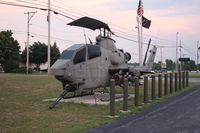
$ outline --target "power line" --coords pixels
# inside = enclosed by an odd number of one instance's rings
[[[185,51],[189,53],[195,57],[196,57],[195,53],[191,52],[190,50],[185,48],[182,46],[182,47]]]
[[[30,2],[22,0],[15,0],[22,3],[30,4],[31,5],[35,5],[43,7],[47,7],[47,5],[35,3]]]
[[[138,41],[124,37],[123,36],[115,35],[116,37],[130,41],[138,43]]]
[[[81,43],[73,40],[69,40],[57,37],[53,36],[50,36],[53,38],[57,40],[64,41],[62,42],[75,43]],[[48,38],[48,36],[46,35],[36,33],[32,32],[30,32],[30,35],[34,37],[36,36],[37,37],[44,38]],[[26,35],[26,31],[23,31],[10,29],[13,33],[17,34],[21,34]],[[7,29],[4,29],[0,28],[0,30],[4,31]]]
[[[36,2],[42,4],[40,3],[47,5],[48,5],[48,3],[43,1],[35,0],[31,0],[32,2]]]
[[[47,11],[47,9],[46,8],[42,8],[38,7],[25,5],[21,4],[18,4],[11,2],[0,1],[0,4],[8,5],[12,6],[21,7],[29,8],[42,10]]]
[[[147,37],[153,38],[167,42],[174,43],[174,41],[169,40],[158,37],[154,35],[146,34],[143,35],[145,36],[149,36]],[[132,30],[134,29],[129,29],[121,26],[115,25],[117,24],[110,23],[110,24],[119,29],[121,29],[132,32],[137,33],[137,31]],[[86,14],[88,16],[92,16],[92,15],[89,14],[80,10],[70,7],[70,8],[79,12],[77,14],[81,15],[85,15]],[[69,6],[64,3],[60,2],[61,1],[54,0],[54,2],[56,2],[62,5],[63,7],[63,5],[69,7]],[[75,13],[75,12],[66,8],[61,7],[61,8],[69,11]],[[93,16],[95,18],[98,18],[94,16]]]
[[[76,20],[76,19],[71,17],[67,15],[64,15],[66,14],[62,12],[61,14],[61,11],[58,9],[53,8],[49,11],[51,11],[55,14],[58,15],[58,14],[62,16],[72,20]],[[71,15],[70,13],[69,15]]]
[[[55,8],[52,8],[51,11],[55,13],[53,14],[60,15],[69,19],[74,20],[76,19],[74,18],[79,18],[77,16],[73,15],[75,17],[73,18],[69,16],[72,16],[72,14],[67,13]],[[0,2],[0,4],[6,4],[10,5],[23,7],[30,8],[38,9],[43,10],[48,10],[44,8],[40,8],[33,6],[22,5],[13,3],[3,2],[4,3]],[[128,37],[127,36],[127,35],[122,35],[126,37],[119,36],[120,38],[135,42],[137,41],[134,40],[129,38],[131,36],[132,35],[124,32],[121,34],[128,34]],[[169,40],[162,39],[158,37],[150,35],[152,36],[150,37],[153,37],[160,40],[168,41]],[[113,25],[118,28],[123,29],[124,29],[126,28],[124,28],[113,24],[110,25]],[[35,4],[34,3],[28,2],[21,0],[19,1],[24,2],[31,4]],[[132,31],[130,29],[126,29],[126,30]],[[144,34],[145,36],[147,35],[145,34]],[[64,15],[67,14],[69,15]],[[121,32],[123,31],[118,31]],[[61,3],[60,1],[59,3]],[[65,9],[64,7],[63,9]],[[150,36],[149,34],[148,36]],[[160,46],[159,44],[158,46]]]
[[[33,6],[29,6],[25,5],[17,4],[9,2],[0,2],[0,4],[5,4],[9,5],[22,7],[31,8],[43,10],[48,10],[45,8],[41,8]],[[69,19],[74,20],[76,19],[69,16],[72,14],[65,15],[66,13],[67,12],[62,12],[61,10],[54,8],[50,10],[53,12],[55,13],[53,14],[60,15]],[[122,35],[124,36],[118,35],[116,36],[119,37],[119,38],[134,42],[138,42],[138,41],[131,39],[130,38],[131,35],[127,37],[127,35]],[[158,46],[162,46],[160,45],[155,45]],[[28,3],[33,4],[31,2]],[[76,17],[77,19],[77,16],[73,16]],[[119,26],[116,27],[119,28]],[[157,37],[156,37],[156,38],[160,39]],[[143,43],[146,44],[148,43]]]
[[[65,8],[60,6],[53,6],[55,7],[59,7],[57,8],[62,9],[74,14],[75,12],[76,16],[78,14],[80,16],[86,16],[84,15],[88,16],[92,16],[94,18],[98,18],[94,16],[85,12],[71,7],[62,2],[55,0],[53,1],[63,6],[64,4]],[[144,35],[144,36],[157,39],[163,41],[171,43],[174,43],[174,41],[169,40],[158,37],[153,35],[145,34]],[[135,31],[132,29],[125,28],[117,25],[110,22],[109,21],[110,25],[112,25],[116,28],[111,28],[114,29],[118,28],[119,29],[128,31],[137,33],[137,31]],[[71,10],[66,8],[66,6],[69,8],[73,9]],[[78,16],[75,17],[78,18]],[[121,30],[120,32],[122,32]],[[127,32],[126,34],[128,34]],[[76,11],[73,11],[74,10]]]

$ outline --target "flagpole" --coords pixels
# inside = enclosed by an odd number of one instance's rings
[[[138,40],[139,54],[139,65],[142,66],[143,66],[143,59],[142,61],[143,57],[143,52],[142,39],[142,30],[141,19],[143,19],[139,16],[137,16],[138,30]]]
[[[142,25],[142,17],[140,17],[140,29],[141,33],[140,31],[141,35],[140,38],[141,36],[141,42],[140,40],[141,45],[140,43],[141,47],[141,62],[140,66],[143,66],[143,32],[142,28],[143,30]]]
[[[142,38],[142,21],[143,9],[142,0],[139,0],[139,2],[137,12],[137,17],[138,31],[138,40],[139,54],[139,65],[142,66],[143,64],[143,60],[142,62],[143,57],[143,53]]]
[[[141,17],[137,16],[137,21],[138,27],[137,25],[138,33],[138,42],[139,56],[139,64],[141,67],[141,61],[142,63],[141,58],[141,38],[140,25],[140,18]]]
[[[139,2],[137,12],[137,16],[138,32],[138,39],[139,55],[139,65],[142,66],[143,66],[143,27],[148,28],[150,27],[151,23],[151,21],[144,17],[143,14],[144,13],[142,0],[139,0]]]

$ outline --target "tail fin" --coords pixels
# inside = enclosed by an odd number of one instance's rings
[[[151,73],[151,72],[153,65],[156,55],[157,47],[156,46],[152,46],[154,47],[149,51],[150,53],[149,58],[148,56],[147,62],[145,66],[141,66],[131,67],[128,69],[136,75],[140,76],[147,73]]]
[[[150,38],[148,43],[147,50],[145,54],[145,57],[143,62],[143,66],[145,66],[146,62],[147,55],[148,53],[151,41],[151,38]]]
[[[150,51],[150,54],[147,60],[147,62],[145,66],[139,66],[131,68],[130,69],[131,72],[136,73],[137,72],[141,74],[142,75],[146,73],[147,73],[151,72],[155,58],[156,54],[157,48],[155,45]]]
[[[157,48],[155,45],[150,51],[150,55],[149,56],[146,64],[145,67],[151,70],[152,70],[153,64],[155,59]]]

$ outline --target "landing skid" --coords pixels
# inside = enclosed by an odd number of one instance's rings
[[[70,99],[71,98],[84,96],[88,95],[92,95],[95,93],[91,92],[80,94],[76,94],[74,91],[74,95],[70,96],[65,96],[70,92],[72,92],[67,89],[63,89],[63,92],[58,96],[60,97],[56,97],[58,98],[49,106],[49,109],[53,109],[60,101],[60,100],[65,99]]]
[[[56,100],[56,101],[53,102],[52,105],[49,106],[49,109],[53,109],[59,102],[62,98],[63,99],[68,92],[68,90],[63,90],[63,91],[60,95]]]

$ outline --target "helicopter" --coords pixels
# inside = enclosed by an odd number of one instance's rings
[[[59,97],[56,100],[49,108],[52,109],[62,98],[66,98],[66,94],[70,92],[74,92],[74,96],[80,96],[84,94],[93,94],[94,90],[101,87],[104,88],[109,86],[111,78],[114,79],[116,84],[118,85],[122,84],[124,77],[127,77],[130,83],[133,83],[135,78],[141,76],[141,74],[151,71],[155,57],[157,48],[154,46],[150,51],[150,55],[148,59],[146,65],[144,62],[144,66],[138,67],[132,67],[127,64],[131,59],[131,53],[125,52],[121,49],[117,49],[115,44],[115,40],[110,37],[114,34],[106,23],[96,19],[88,17],[83,17],[67,24],[73,26],[77,26],[87,28],[94,30],[99,29],[101,34],[97,36],[95,44],[93,44],[90,40],[90,44],[75,44],[71,46],[63,51],[60,57],[51,67],[51,72],[54,77],[62,83],[63,91]]]

